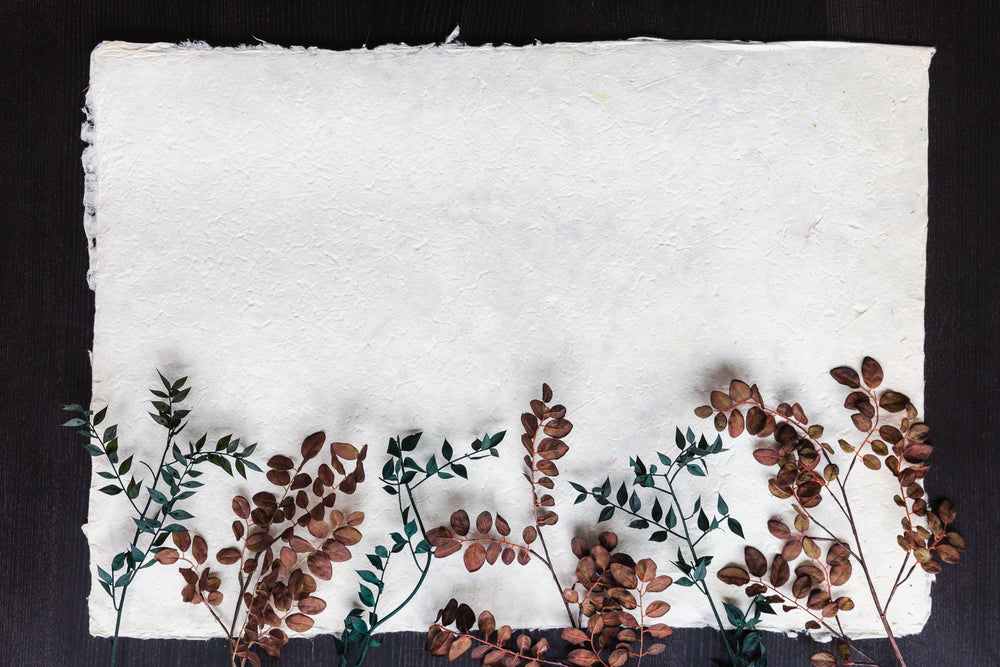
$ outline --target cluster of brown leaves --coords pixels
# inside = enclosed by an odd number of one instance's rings
[[[508,522],[498,514],[495,519],[489,511],[480,512],[474,525],[479,536],[469,536],[471,525],[469,515],[465,510],[460,509],[451,514],[449,527],[442,526],[428,531],[427,539],[435,548],[435,558],[443,558],[460,551],[465,544],[464,561],[466,569],[470,572],[475,572],[486,563],[493,565],[498,559],[505,565],[512,563],[516,559],[522,566],[530,561],[530,545],[537,537],[537,529],[533,526],[527,526],[522,532],[523,545],[507,539],[511,531]],[[498,535],[490,535],[494,528]]]
[[[252,651],[256,645],[272,658],[279,658],[281,648],[289,640],[285,629],[301,633],[313,627],[313,616],[323,611],[327,603],[315,595],[316,579],[331,580],[334,563],[350,560],[350,548],[363,537],[358,529],[364,518],[363,512],[344,513],[334,508],[339,492],[349,496],[365,478],[363,463],[367,453],[367,446],[359,450],[350,444],[336,442],[329,444],[329,463],[322,463],[314,475],[304,471],[305,464],[320,454],[327,436],[321,431],[306,437],[301,446],[302,461],[297,465],[288,456],[276,455],[268,461],[267,479],[281,489],[277,495],[263,490],[249,500],[242,496],[234,497],[231,507],[238,518],[231,526],[239,546],[222,548],[215,557],[222,566],[239,565],[241,588],[230,626],[222,622],[214,608],[222,603],[221,579],[205,566],[209,547],[200,535],[191,539],[187,532],[172,534],[177,549],[165,549],[156,555],[162,564],[184,559],[190,566],[180,570],[186,584],[182,592],[184,601],[196,604],[205,603],[230,640],[232,657],[259,667],[261,658]],[[241,627],[236,631],[241,605],[247,610]],[[347,471],[344,462],[353,462],[353,468]]]
[[[848,596],[836,596],[834,587],[846,585],[853,571],[849,550],[843,543],[831,542],[826,552],[825,559],[821,559],[822,550],[813,538],[794,534],[780,521],[771,521],[769,526],[775,536],[790,538],[782,553],[774,555],[769,566],[763,553],[750,545],[745,548],[745,566],[731,564],[720,570],[717,577],[729,585],[746,586],[745,592],[749,598],[764,594],[769,603],[782,605],[782,611],[803,610],[811,617],[804,625],[807,630],[819,629],[824,620],[835,616],[841,611],[851,611],[855,604]],[[796,548],[806,553],[807,558],[797,564],[792,579],[789,561],[797,557]],[[782,589],[791,582],[791,589]]]
[[[619,667],[632,659],[662,653],[666,646],[653,640],[668,637],[673,630],[663,622],[646,626],[646,620],[660,617],[670,609],[663,600],[649,600],[649,595],[666,590],[672,583],[670,576],[658,575],[655,563],[649,559],[636,561],[626,554],[613,552],[619,540],[613,532],[603,532],[593,547],[581,538],[574,538],[571,547],[578,560],[575,582],[563,592],[564,601],[576,607],[578,619],[587,618],[585,627],[563,629],[562,639],[576,648],[569,651],[565,662],[546,657],[550,646],[545,638],[534,641],[527,633],[515,637],[509,625],[497,629],[493,614],[484,610],[478,617],[478,635],[472,632],[475,615],[471,608],[452,599],[438,614],[428,633],[426,650],[437,656],[447,656],[452,662],[472,648],[471,657],[488,667],[493,665],[539,667],[543,664]]]
[[[836,381],[852,390],[844,401],[854,427],[864,435],[861,444],[856,446],[843,439],[838,440],[840,450],[852,456],[847,475],[859,460],[869,470],[887,469],[897,480],[900,492],[893,499],[905,512],[897,542],[904,551],[911,552],[924,570],[935,574],[943,569],[934,556],[946,563],[958,563],[965,543],[957,532],[947,530],[955,515],[951,502],[944,500],[936,513],[929,511],[922,482],[929,469],[927,462],[934,448],[928,443],[929,427],[919,419],[917,410],[905,394],[891,389],[876,392],[885,378],[880,364],[871,357],[865,357],[859,372],[845,365],[829,371]],[[811,425],[801,405],[782,403],[773,409],[765,406],[757,386],[733,379],[728,392],[712,391],[709,404],[695,410],[702,419],[713,415],[717,430],[727,429],[734,438],[745,431],[759,438],[773,437],[776,447],[757,448],[753,457],[763,465],[778,468],[776,475],[769,480],[769,489],[778,499],[794,498],[802,508],[815,508],[842,473],[841,466],[831,461],[836,449],[822,440],[825,428],[817,424]],[[902,413],[897,424],[885,423],[888,415]],[[926,518],[927,526],[917,526],[916,517]]]
[[[554,462],[564,456],[569,448],[563,440],[571,431],[573,427],[572,423],[565,418],[566,410],[562,405],[547,405],[552,399],[552,390],[547,384],[543,384],[541,400],[535,399],[530,402],[531,412],[521,414],[521,421],[524,431],[521,437],[521,442],[527,453],[523,458],[528,470],[524,473],[532,487],[535,524],[539,526],[554,525],[558,520],[558,515],[549,508],[555,504],[552,496],[545,493],[539,496],[538,485],[550,490],[555,486],[552,477],[558,476],[559,470]]]

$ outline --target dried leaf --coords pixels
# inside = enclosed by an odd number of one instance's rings
[[[837,667],[838,664],[837,659],[832,653],[825,651],[814,653],[810,658],[810,663],[815,667]]]
[[[750,578],[747,572],[742,566],[736,565],[730,565],[723,568],[718,572],[717,577],[725,583],[737,586],[742,586],[750,582]]]
[[[660,575],[653,578],[649,583],[645,590],[646,593],[655,592],[661,592],[670,586],[673,582],[672,578],[667,575]]]
[[[562,438],[568,435],[573,427],[572,423],[564,419],[553,419],[545,424],[543,428],[545,434],[552,438]]]
[[[731,397],[724,392],[716,390],[711,392],[710,397],[710,403],[715,410],[726,411],[733,407],[733,401]]]
[[[770,519],[767,523],[769,532],[775,537],[779,539],[786,540],[791,537],[791,532],[787,525],[778,519]]]
[[[302,613],[294,613],[285,618],[285,625],[291,630],[297,632],[304,632],[309,630],[313,626],[314,622],[312,618]]]
[[[767,561],[763,554],[757,549],[751,546],[745,546],[745,561],[749,572],[755,577],[762,577],[767,571]]]
[[[238,562],[240,559],[240,551],[232,547],[228,547],[220,550],[216,555],[216,559],[220,564],[229,565]]]
[[[486,558],[486,550],[480,543],[476,542],[469,545],[464,553],[463,558],[466,569],[470,572],[474,572],[481,568],[485,562]]]
[[[275,455],[268,460],[266,465],[273,470],[278,471],[286,471],[294,469],[294,463],[289,457],[282,455]]]
[[[452,530],[458,535],[463,536],[467,535],[470,528],[470,520],[467,512],[463,509],[459,509],[452,514],[450,518],[450,525]]]
[[[322,449],[326,437],[324,431],[319,431],[308,436],[304,440],[301,446],[301,454],[304,461],[310,460],[319,454]]]
[[[845,366],[841,366],[831,370],[830,373],[834,380],[843,385],[855,389],[860,388],[860,379],[856,371],[851,368]]]
[[[597,655],[591,651],[584,649],[575,649],[568,654],[567,658],[570,664],[579,667],[588,667],[600,661]]]
[[[744,432],[745,424],[743,416],[739,409],[734,409],[731,413],[728,422],[728,432],[730,437],[735,438],[739,436]]]
[[[652,559],[644,558],[637,562],[635,568],[635,573],[639,580],[644,583],[647,583],[651,581],[656,577],[657,567],[656,563]]]
[[[164,548],[155,555],[155,560],[161,564],[167,565],[175,563],[179,558],[179,554],[177,550],[172,548]]]
[[[476,523],[477,531],[484,535],[489,533],[493,525],[493,521],[491,513],[487,511],[483,511],[477,516]]]
[[[208,550],[206,542],[202,536],[197,535],[193,538],[192,549],[192,554],[199,565],[204,563],[207,559],[208,555]]]
[[[779,588],[787,583],[790,577],[790,573],[788,564],[784,557],[780,554],[773,557],[770,575],[770,582],[775,588]]]
[[[875,359],[866,356],[862,362],[861,373],[864,382],[869,388],[874,389],[878,387],[882,383],[883,377],[883,371],[880,365]]]
[[[656,600],[649,605],[645,611],[645,615],[654,618],[659,617],[666,613],[670,608],[669,604],[660,600]]]
[[[190,533],[186,531],[171,532],[171,538],[177,548],[182,552],[186,552],[191,546],[191,540]]]
[[[564,628],[561,633],[561,638],[568,643],[575,645],[583,645],[589,642],[590,639],[588,635],[581,630],[574,628]]]

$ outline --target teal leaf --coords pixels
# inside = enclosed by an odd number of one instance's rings
[[[382,585],[378,576],[374,573],[370,571],[366,570],[355,570],[361,579],[367,582],[378,586]]]
[[[107,485],[99,489],[99,491],[110,496],[116,495],[122,492],[121,487],[116,485]]]
[[[717,506],[719,513],[724,515],[728,513],[729,509],[727,504],[724,500],[722,496],[720,495],[717,502]]]
[[[653,532],[650,536],[648,540],[655,542],[664,542],[668,537],[668,532],[661,530]]]
[[[97,566],[98,574],[100,580],[109,584],[113,583],[113,579],[112,575],[104,570],[99,566]]]
[[[455,474],[464,479],[468,479],[467,469],[463,464],[454,463],[451,467]]]
[[[727,521],[729,529],[731,532],[741,537],[741,538],[745,537],[741,524],[734,518],[730,517]]]
[[[654,522],[659,522],[663,515],[663,511],[658,498],[654,499],[654,504],[651,511],[651,516]]]
[[[608,505],[601,510],[598,521],[599,523],[611,519],[613,516],[615,511],[615,507]]]
[[[378,545],[375,549],[375,553],[378,557],[383,558],[388,558],[389,554],[387,549],[383,545]]]
[[[453,453],[453,448],[446,438],[442,446],[442,455],[445,460],[451,460]]]
[[[617,492],[616,498],[618,506],[624,506],[627,501],[629,497],[628,492],[623,482]]]
[[[63,423],[62,426],[67,427],[77,427],[82,426],[88,423],[83,419],[77,418],[73,418]]]
[[[363,604],[368,607],[374,607],[375,602],[374,600],[374,596],[371,590],[362,584],[359,589],[359,598],[362,603]]]
[[[151,499],[155,502],[162,505],[167,505],[169,502],[168,498],[161,492],[154,488],[148,488],[147,491]]]
[[[422,434],[419,432],[408,436],[403,439],[400,444],[402,451],[412,451],[415,449]]]
[[[706,476],[706,474],[702,468],[695,464],[688,464],[686,467],[689,473],[695,476]]]
[[[194,518],[193,515],[182,509],[178,509],[172,511],[168,513],[171,518],[178,520],[184,520]]]

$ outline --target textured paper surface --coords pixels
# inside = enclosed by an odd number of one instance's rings
[[[471,482],[423,485],[423,514],[429,523],[444,522],[453,506],[500,511],[519,531],[530,515],[530,492],[520,474],[519,415],[547,380],[575,424],[556,486],[561,521],[547,535],[562,577],[572,577],[571,535],[594,524],[596,504],[573,505],[568,479],[590,485],[628,477],[628,456],[670,448],[675,425],[710,431],[691,411],[733,375],[759,383],[766,399],[797,399],[828,431],[852,433],[841,390],[825,372],[869,354],[881,360],[891,384],[922,404],[928,48],[847,44],[705,44],[643,41],[516,48],[394,47],[348,52],[262,48],[242,50],[108,43],[94,52],[87,127],[88,232],[94,239],[91,281],[96,290],[94,398],[120,426],[121,447],[158,457],[161,434],[144,413],[155,370],[191,377],[192,431],[229,432],[259,443],[258,460],[297,449],[303,436],[322,427],[333,438],[371,446],[370,471],[380,470],[388,437],[423,429],[427,445],[466,444],[485,431],[510,430],[501,458],[470,466]],[[560,626],[565,613],[547,571],[537,564],[465,574],[459,557],[437,561],[422,594],[385,630],[421,630],[450,596],[489,606],[502,624]],[[204,609],[181,603],[177,569],[155,566],[131,588],[123,634],[146,637],[209,637],[217,632]],[[767,469],[752,463],[749,440],[739,440],[691,496],[722,489],[753,543],[777,550],[764,521],[790,509],[766,493]],[[884,520],[865,522],[866,550],[884,592],[899,566],[890,476],[855,481],[859,505],[886,509]],[[189,506],[192,529],[208,536],[212,553],[230,543],[230,497],[268,484],[258,474],[249,486],[209,472],[211,483]],[[100,495],[95,475],[87,533],[94,563],[105,564],[132,534],[124,500]],[[930,579],[918,571],[895,599],[892,619],[899,634],[918,632],[930,611]],[[394,506],[373,479],[353,501],[367,511],[361,555],[395,528]],[[315,631],[337,632],[356,595],[355,562],[338,566]],[[709,624],[710,614],[697,592],[674,586],[666,622],[678,627]],[[677,545],[656,545],[614,520],[626,551],[656,558],[667,573]],[[879,628],[856,575],[852,592],[859,608],[842,618],[849,634],[869,636]],[[703,545],[719,565],[741,558],[743,541],[718,532]],[[95,582],[90,601],[92,633],[111,633],[115,614]],[[390,595],[404,593],[415,573],[401,565],[390,573]],[[766,621],[774,629],[799,629],[804,619],[785,614]],[[711,577],[718,598],[744,598]]]

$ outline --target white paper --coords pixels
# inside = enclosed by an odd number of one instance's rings
[[[337,632],[355,597],[363,553],[397,529],[393,503],[375,481],[389,437],[422,429],[425,444],[465,446],[485,431],[509,430],[502,457],[470,466],[471,479],[422,485],[422,512],[428,523],[444,523],[453,508],[500,511],[518,532],[530,518],[530,491],[520,474],[519,416],[547,381],[575,424],[555,489],[561,521],[546,534],[563,579],[573,576],[570,537],[594,532],[596,504],[572,505],[571,479],[588,486],[629,477],[628,458],[671,448],[675,425],[714,432],[691,412],[734,376],[759,383],[766,400],[798,400],[830,432],[852,433],[841,390],[827,369],[872,355],[886,368],[887,383],[922,404],[928,69],[931,49],[839,43],[752,44],[640,42],[515,47],[393,47],[345,52],[106,43],[94,52],[89,96],[88,231],[94,238],[91,279],[96,291],[94,405],[110,404],[123,449],[158,458],[162,434],[145,413],[156,372],[190,376],[193,432],[229,433],[260,443],[257,460],[296,451],[303,436],[322,427],[331,438],[371,446],[370,481],[353,502],[368,513],[355,562],[337,566],[315,632]],[[547,571],[539,564],[488,567],[467,575],[458,556],[437,562],[421,594],[385,630],[424,630],[453,595],[515,627],[561,626],[565,612]],[[122,634],[141,637],[213,637],[218,632],[204,608],[183,604],[175,566],[146,569],[130,591]],[[768,470],[754,463],[744,438],[690,496],[722,490],[753,544],[775,553],[780,545],[766,531],[766,519],[791,513],[765,490]],[[882,592],[890,587],[899,561],[890,475],[855,480],[859,500],[886,510],[861,526]],[[212,551],[232,543],[230,498],[268,485],[260,474],[249,485],[209,472],[210,484],[187,505]],[[96,474],[87,531],[93,564],[106,564],[132,535],[125,500],[101,495]],[[918,570],[893,602],[892,620],[898,634],[918,632],[930,612],[930,578]],[[698,593],[675,586],[666,593],[673,627],[713,624]],[[669,574],[677,544],[653,544],[617,519],[610,523],[634,557],[653,556]],[[859,608],[841,616],[846,630],[857,637],[881,631],[857,575],[850,590]],[[741,560],[744,541],[720,532],[702,544],[718,565]],[[95,579],[90,602],[92,633],[112,632],[115,614]],[[405,595],[416,571],[400,566],[389,576],[389,595]],[[768,628],[794,630],[806,619],[785,614],[766,619]],[[711,576],[716,599],[746,599]]]

